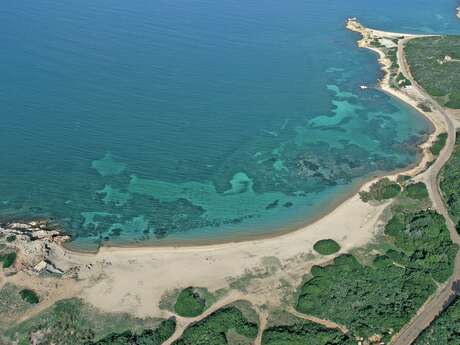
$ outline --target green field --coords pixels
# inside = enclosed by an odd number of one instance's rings
[[[408,42],[405,49],[406,58],[410,66],[414,78],[424,89],[438,100],[444,106],[451,108],[460,109],[460,36],[441,36],[439,37],[426,37],[413,39]]]

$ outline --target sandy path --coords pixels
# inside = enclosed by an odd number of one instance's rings
[[[343,333],[344,334],[348,334],[349,332],[347,328],[345,326],[341,325],[329,320],[319,318],[314,316],[303,314],[297,311],[293,308],[290,308],[289,312],[293,315],[304,320],[319,324],[327,328],[332,329],[336,329]]]

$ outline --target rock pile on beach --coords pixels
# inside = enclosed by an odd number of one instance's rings
[[[4,224],[0,225],[0,235],[8,247],[15,248],[19,255],[20,259],[17,264],[17,268],[35,274],[45,273],[64,274],[65,270],[59,268],[51,261],[57,252],[63,251],[62,244],[71,238],[63,234],[46,221],[34,221],[32,222],[17,222]]]

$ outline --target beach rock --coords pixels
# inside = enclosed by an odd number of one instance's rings
[[[14,248],[18,255],[18,267],[23,271],[35,274],[49,273],[63,275],[72,266],[68,264],[62,265],[57,265],[53,262],[61,262],[60,258],[65,255],[65,250],[61,245],[71,238],[63,234],[54,227],[49,225],[47,221],[32,221],[34,222],[23,223],[17,222],[0,225],[0,233],[4,238],[13,235],[17,238],[13,243],[5,243],[10,248]]]

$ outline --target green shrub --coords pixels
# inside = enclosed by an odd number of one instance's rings
[[[307,344],[316,345],[349,345],[356,343],[346,335],[335,329],[329,329],[314,323],[300,320],[291,325],[270,327],[264,331],[262,338],[262,345],[303,345]]]
[[[228,345],[227,334],[231,329],[241,336],[253,341],[257,335],[258,331],[258,325],[248,321],[240,310],[235,307],[229,307],[220,309],[204,319],[198,322],[193,324],[185,330],[181,338],[173,343],[173,345]]]
[[[361,200],[365,202],[372,201],[381,201],[393,198],[397,196],[400,193],[401,189],[400,185],[398,183],[394,182],[387,178],[382,178],[371,186],[368,192],[364,191],[360,193]]]
[[[419,182],[417,183],[408,185],[404,190],[403,194],[404,196],[412,199],[421,200],[425,199],[429,197],[428,191],[425,184],[423,182]]]
[[[454,151],[449,160],[442,169],[440,175],[440,186],[444,200],[448,208],[450,215],[457,226],[460,224],[460,153],[460,135],[458,131],[456,138],[456,143]]]
[[[411,69],[412,74],[417,82],[429,93],[436,98],[439,103],[451,108],[460,108],[460,81],[458,77],[460,73],[460,64],[456,61],[448,61],[444,58],[448,56],[454,59],[460,59],[460,36],[434,36],[413,39],[407,42],[405,49],[405,54]]]
[[[460,298],[457,296],[454,302],[421,334],[414,344],[417,345],[453,345],[459,344],[460,324]]]
[[[126,331],[119,334],[113,333],[96,342],[87,345],[156,345],[160,345],[172,336],[175,331],[176,325],[175,319],[163,320],[156,329],[152,330],[144,330],[141,334],[136,334],[130,331]]]
[[[179,315],[185,317],[195,317],[201,314],[205,310],[206,304],[205,300],[197,290],[192,287],[189,287],[181,291],[176,301],[175,308],[175,312]]]
[[[325,239],[319,241],[314,244],[314,250],[318,252],[319,254],[324,255],[330,255],[335,253],[339,251],[340,249],[340,245],[335,241],[331,239]]]
[[[445,145],[448,137],[448,134],[446,133],[440,133],[437,137],[435,141],[431,147],[430,150],[434,156],[438,156],[440,152],[441,152]]]
[[[39,298],[37,294],[32,290],[28,289],[24,289],[19,292],[23,300],[26,301],[31,304],[38,304],[39,302]]]
[[[10,235],[6,237],[6,241],[8,242],[12,242],[16,240],[16,235]]]
[[[4,262],[3,263],[3,268],[8,268],[12,266],[15,263],[17,255],[15,252],[11,252],[9,253],[4,255],[0,255],[0,261]]]
[[[363,265],[352,255],[341,255],[334,259],[333,264],[323,267],[315,266],[311,271],[312,277],[301,286],[296,307],[302,313],[330,320],[346,326],[351,332],[353,337],[359,336],[366,338],[375,334],[381,334],[385,343],[389,341],[391,332],[398,331],[416,312],[436,289],[436,283],[445,282],[452,274],[454,261],[458,248],[450,239],[450,234],[442,216],[433,211],[424,211],[409,213],[396,213],[385,227],[385,234],[389,237],[388,246],[390,246],[385,255],[377,255],[369,265]]]

